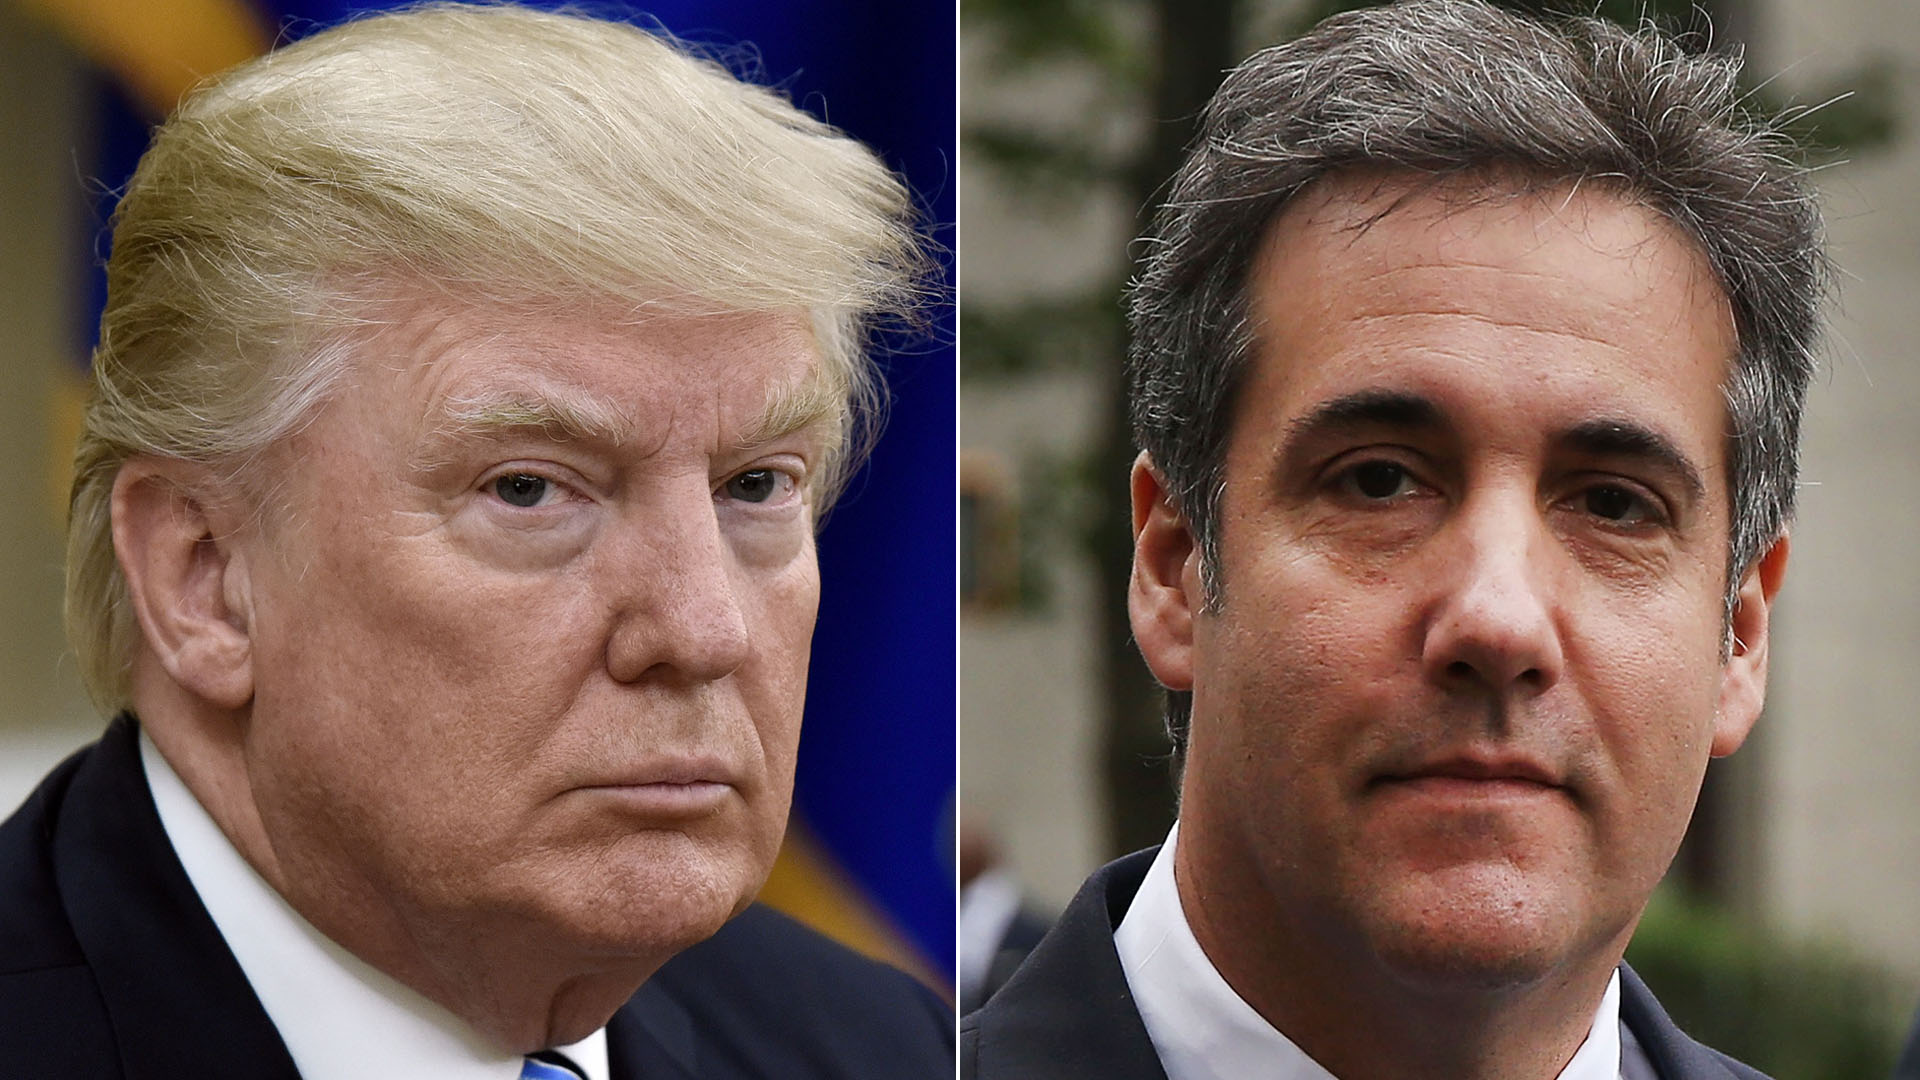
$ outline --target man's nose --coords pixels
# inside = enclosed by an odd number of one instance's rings
[[[614,605],[612,629],[607,646],[607,669],[613,678],[624,683],[653,678],[690,683],[717,681],[742,666],[749,654],[749,632],[735,577],[734,557],[720,528],[710,496],[700,500],[646,514],[645,524],[625,524],[623,537],[612,544],[605,568]]]
[[[1463,507],[1439,553],[1443,564],[1433,567],[1436,592],[1425,630],[1422,660],[1428,679],[1450,689],[1527,697],[1544,691],[1559,680],[1565,663],[1552,557],[1554,543],[1532,498],[1517,493],[1511,497],[1488,497]]]

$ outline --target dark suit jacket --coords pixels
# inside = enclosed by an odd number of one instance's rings
[[[1167,1080],[1135,1006],[1112,938],[1158,849],[1148,849],[1107,865],[1089,879],[1027,962],[981,1010],[962,1019],[960,1037],[962,1080]],[[1698,1044],[1679,1031],[1633,972],[1622,966],[1621,1016],[1662,1080],[1766,1080],[1758,1073]]]
[[[294,1078],[297,1072],[276,1031],[193,889],[161,826],[140,765],[136,725],[123,716],[101,740],[60,765],[0,829],[0,1059],[23,1074],[77,1079]],[[610,1061],[614,1078],[878,1078],[952,1076],[952,1010],[906,975],[858,956],[758,905],[659,970],[607,1025]]]
[[[1914,1024],[1908,1035],[1907,1041],[1895,1068],[1892,1080],[1920,1080],[1920,1016],[1916,1016]]]

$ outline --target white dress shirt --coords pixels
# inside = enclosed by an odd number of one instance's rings
[[[1115,933],[1115,946],[1140,1016],[1169,1080],[1336,1080],[1331,1074],[1255,1011],[1222,977],[1192,934],[1176,887],[1173,866],[1178,827],[1174,825]],[[1616,970],[1600,1002],[1587,1037],[1557,1080],[1637,1080],[1639,1068],[1622,1073],[1622,1029],[1618,1022],[1620,980]],[[1639,1058],[1637,1045],[1630,1056]]]
[[[276,1028],[303,1080],[364,1080],[369,1077],[405,1077],[423,1080],[519,1080],[523,1057],[490,1048],[459,1017],[355,957],[309,924],[247,863],[143,732],[140,741],[145,772],[163,827],[194,888]],[[610,1080],[605,1033],[603,1028],[574,1045],[556,1048],[583,1069],[588,1080]]]

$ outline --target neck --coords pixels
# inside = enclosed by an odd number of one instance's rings
[[[481,920],[459,922],[431,919],[396,928],[401,935],[428,925],[429,932],[413,934],[405,949],[393,949],[385,956],[391,966],[361,955],[456,1015],[497,1048],[520,1054],[576,1042],[603,1026],[664,960],[589,956],[559,944],[537,926],[481,925]],[[315,926],[358,954],[356,944],[321,923]]]
[[[186,693],[154,665],[135,664],[133,710],[156,748],[240,856],[308,923],[361,960],[449,1012],[498,1049],[520,1054],[577,1041],[601,1027],[665,958],[603,955],[557,943],[531,920],[409,913],[383,898],[373,883],[355,878],[343,863],[276,847],[253,792],[246,761],[247,712],[215,709]]]
[[[1338,923],[1272,900],[1243,857],[1220,859],[1197,831],[1183,827],[1175,853],[1175,877],[1183,911],[1198,944],[1227,983],[1266,1020],[1339,1080],[1380,1080],[1415,1075],[1474,1080],[1554,1080],[1587,1037],[1628,936],[1586,960],[1526,974],[1410,971]]]

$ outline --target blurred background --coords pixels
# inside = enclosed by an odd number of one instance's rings
[[[1693,1035],[1782,1078],[1885,1077],[1920,994],[1920,665],[1920,566],[1920,369],[1912,349],[1920,318],[1920,7],[1905,0],[1688,0],[1670,3],[1579,0],[1576,9],[1632,21],[1645,11],[1745,50],[1757,106],[1830,103],[1795,124],[1818,162],[1842,291],[1806,420],[1802,500],[1786,585],[1776,612],[1768,710],[1742,753],[1713,764],[1687,844],[1628,956]],[[1158,695],[1127,636],[1122,589],[1130,559],[1125,479],[1132,456],[1119,389],[1124,339],[1117,293],[1129,272],[1128,244],[1192,132],[1191,119],[1232,63],[1353,3],[1265,0],[962,0],[962,800],[978,866],[997,865],[1034,911],[1058,910],[1093,867],[1163,838],[1173,810]]]
[[[340,0],[0,0],[0,432],[0,460],[11,460],[17,501],[0,518],[0,798],[0,814],[10,813],[46,770],[105,726],[84,698],[61,630],[62,551],[70,461],[103,289],[99,267],[108,245],[100,229],[156,122],[200,78],[359,11],[398,5]],[[954,625],[952,448],[955,442],[952,307],[942,303],[926,333],[889,335],[879,349],[893,395],[892,418],[875,457],[834,511],[819,542],[823,587],[792,828],[765,898],[849,942],[948,988],[953,964]],[[720,50],[759,81],[779,84],[802,107],[861,138],[906,178],[943,253],[953,248],[954,14],[949,5],[901,5],[882,0],[665,0],[645,5],[574,4],[610,17],[627,17]],[[942,274],[951,285],[951,258],[942,254]]]

